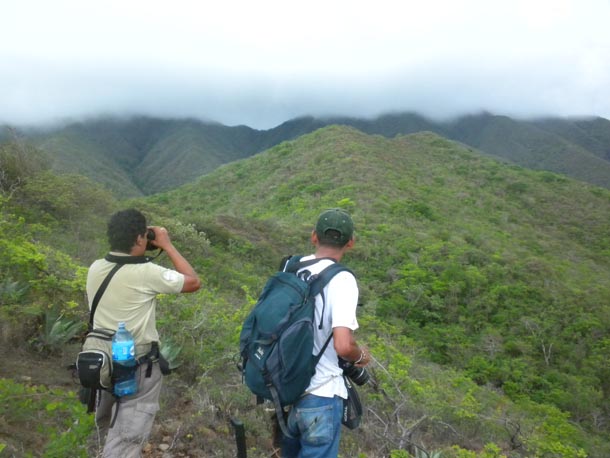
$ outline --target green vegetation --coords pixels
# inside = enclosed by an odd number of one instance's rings
[[[58,358],[88,315],[83,294],[86,265],[104,251],[105,218],[115,209],[135,205],[150,216],[151,223],[167,226],[175,242],[200,273],[205,286],[194,295],[162,296],[157,316],[163,341],[178,371],[166,380],[159,430],[151,440],[157,443],[171,436],[174,453],[195,449],[232,456],[234,445],[228,419],[238,416],[246,425],[249,457],[269,457],[273,449],[268,414],[254,403],[234,364],[240,326],[266,279],[285,254],[309,252],[309,235],[318,212],[338,205],[353,213],[358,244],[345,260],[358,275],[363,305],[359,312],[359,338],[368,345],[375,360],[370,369],[376,383],[358,389],[367,408],[362,429],[344,432],[341,456],[368,457],[516,458],[521,457],[604,457],[610,455],[610,338],[610,192],[559,175],[502,164],[429,132],[387,139],[332,125],[249,158],[225,165],[189,185],[144,199],[118,202],[91,180],[24,167],[17,185],[3,189],[0,212],[0,307],[3,343],[19,341],[23,350]],[[50,423],[35,434],[36,442],[45,446],[27,452],[49,456],[72,443],[82,445],[92,426],[77,408],[73,392],[46,390],[0,371],[0,380],[12,402],[0,402],[5,419],[17,414],[32,391],[36,391],[35,412]],[[13,432],[29,428],[17,418],[0,424],[0,449],[17,450]],[[80,426],[67,429],[61,415],[69,415]]]
[[[6,451],[17,456],[32,457],[41,452],[44,457],[87,457],[87,442],[93,427],[93,417],[87,414],[84,406],[79,403],[74,392],[20,383],[0,378],[0,418],[3,418],[2,433],[11,433],[11,443]],[[0,452],[7,447],[0,438]],[[44,444],[39,442],[41,437],[47,438]]]

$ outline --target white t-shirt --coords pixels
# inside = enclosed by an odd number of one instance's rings
[[[136,345],[148,344],[160,340],[156,327],[155,311],[157,293],[178,293],[182,290],[185,275],[150,262],[140,264],[125,264],[114,275],[99,302],[94,317],[94,328],[116,329],[119,322],[123,321],[134,337]],[[90,309],[94,297],[104,279],[116,264],[109,262],[104,259],[98,259],[90,266],[86,285],[88,300]],[[111,253],[115,255],[121,255],[121,253]]]
[[[318,354],[335,327],[345,327],[355,331],[358,327],[356,316],[356,310],[359,292],[355,277],[351,273],[343,271],[335,275],[323,290],[325,301],[325,306],[320,295],[316,297],[315,319],[314,328],[315,332],[314,339],[314,355]],[[336,395],[347,399],[347,392],[343,378],[343,371],[338,365],[338,357],[334,347],[334,341],[332,337],[317,366],[316,371],[306,391],[311,394],[323,397],[332,397]],[[306,270],[313,274],[317,274],[334,262],[327,259],[321,259],[318,263],[302,268],[299,272]],[[302,257],[301,261],[315,259],[314,255]],[[321,318],[323,326],[320,331],[319,326]]]

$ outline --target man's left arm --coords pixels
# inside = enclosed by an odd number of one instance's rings
[[[170,259],[176,271],[184,275],[184,283],[181,292],[195,292],[200,288],[201,282],[196,272],[190,264],[180,253],[171,242],[169,235],[166,229],[162,227],[154,227],[152,228],[155,232],[155,238],[152,242],[154,245],[164,250]]]

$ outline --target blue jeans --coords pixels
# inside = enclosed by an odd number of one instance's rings
[[[327,398],[309,394],[300,399],[291,409],[288,417],[287,424],[288,429],[294,438],[282,437],[282,458],[330,458],[338,456],[341,428],[341,421],[343,401],[341,397]]]

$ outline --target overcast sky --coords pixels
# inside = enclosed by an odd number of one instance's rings
[[[243,124],[265,130],[300,115],[342,115],[372,117],[386,112],[413,111],[436,119],[485,110],[514,117],[596,115],[610,119],[610,0],[419,0],[415,1],[271,0],[246,1],[128,0],[0,0],[0,123],[28,124],[95,116],[142,114],[167,117],[194,117],[230,125]]]

